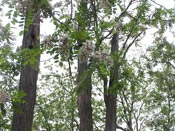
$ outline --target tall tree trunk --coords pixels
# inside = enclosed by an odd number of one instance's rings
[[[114,85],[117,79],[117,72],[118,68],[116,64],[114,64],[114,66],[111,70],[111,74],[109,84],[109,88],[107,89],[105,89],[104,99],[106,107],[106,116],[105,127],[105,131],[116,131],[116,105],[117,107],[116,103],[116,99],[117,95],[116,94],[112,92],[112,90],[114,87]],[[111,55],[114,55],[118,49],[118,41],[119,37],[118,33],[115,33],[112,38],[111,45]]]
[[[21,111],[16,112],[15,110],[14,112],[12,124],[12,131],[31,131],[32,129],[32,125],[34,110],[34,108],[36,100],[36,94],[37,80],[38,76],[39,64],[40,57],[39,55],[36,57],[37,61],[34,65],[29,65],[29,64],[24,66],[22,63],[21,67],[21,71],[19,87],[19,91],[22,91],[27,95],[22,99],[25,100],[25,103],[20,103],[18,106],[19,110]],[[40,15],[39,11],[33,13],[33,17],[28,19],[32,19],[34,21],[28,27],[27,25],[28,13],[26,13],[26,17],[25,28],[29,29],[28,30],[27,32],[25,29],[24,33],[22,47],[22,49],[28,48],[29,49],[39,48],[39,44],[40,42],[39,38],[40,32]],[[25,58],[23,58],[23,61],[25,61]]]
[[[79,87],[78,102],[78,106],[80,121],[80,131],[91,131],[93,130],[92,119],[92,115],[91,98],[91,88],[92,90],[91,83],[91,75],[88,74],[88,77],[85,73],[87,70],[88,69],[87,62],[78,62],[78,83],[81,83],[83,80],[83,84],[80,84]],[[83,79],[84,75],[86,75],[85,82]]]
[[[91,91],[92,87],[91,82],[91,74],[87,73],[87,72],[89,68],[87,62],[88,61],[81,61],[79,58],[78,60],[78,79],[77,77],[78,85],[78,98],[77,103],[78,101],[78,106],[80,122],[80,131],[93,131],[92,111],[91,102]],[[88,26],[88,17],[87,19],[88,11],[87,6],[88,0],[82,0],[80,3],[79,8],[78,19],[79,31],[84,31],[86,30],[86,26]],[[82,41],[79,41],[79,46],[82,46]]]

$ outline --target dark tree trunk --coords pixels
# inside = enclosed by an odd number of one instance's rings
[[[40,57],[39,55],[36,57],[37,61],[34,65],[29,65],[29,64],[24,66],[22,63],[21,67],[21,71],[19,87],[19,91],[22,91],[27,95],[22,99],[25,100],[25,103],[22,103],[18,104],[19,111],[18,112],[14,111],[13,119],[12,124],[12,131],[31,131],[32,129],[32,125],[34,110],[34,108],[36,100],[36,94],[37,80],[38,76],[39,64]],[[39,38],[40,32],[40,15],[39,11],[34,13],[33,14],[33,23],[28,26],[26,25],[27,21],[25,24],[25,28],[26,28],[29,30],[24,32],[22,47],[22,49],[28,48],[29,49],[39,48],[39,44],[40,42]],[[25,60],[25,58],[23,58],[23,63]],[[26,14],[26,18],[27,20],[27,16]]]
[[[106,107],[106,118],[105,127],[105,131],[116,131],[116,105],[117,107],[116,102],[116,98],[117,96],[114,91],[114,94],[113,91],[112,91],[114,87],[114,85],[117,79],[117,74],[118,66],[115,64],[114,65],[114,66],[111,70],[111,74],[109,84],[109,88],[107,90],[105,89],[104,99]],[[111,55],[115,55],[115,54],[118,50],[118,33],[115,33],[113,36],[111,43]],[[115,63],[116,63],[117,62],[113,62]]]
[[[108,94],[108,96],[107,94],[105,98],[106,100],[105,99],[106,106],[106,120],[105,127],[105,131],[116,131],[116,95],[112,94]]]
[[[91,91],[92,87],[91,82],[91,74],[87,73],[87,72],[89,68],[87,62],[88,61],[84,61],[78,60],[78,79],[77,77],[78,85],[78,98],[77,103],[78,101],[78,106],[80,122],[80,131],[93,131],[92,110],[91,103]],[[82,0],[80,3],[79,7],[79,11],[77,15],[78,17],[78,21],[79,31],[85,31],[87,26],[88,26],[88,11],[87,6],[88,0]],[[78,40],[79,46],[82,46],[82,40]]]
[[[83,83],[81,84],[80,84],[78,88],[79,88],[78,99],[78,106],[80,121],[80,131],[93,131],[92,113],[91,100],[91,88],[92,90],[91,83],[91,75],[87,74],[86,74],[87,68],[88,70],[87,62],[83,62],[83,63],[78,62],[78,83]],[[85,74],[85,79],[83,79]]]

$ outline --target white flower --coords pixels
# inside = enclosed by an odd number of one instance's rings
[[[97,61],[101,63],[101,62],[105,65],[110,68],[113,66],[113,62],[110,56],[110,55],[107,50],[103,50],[99,51],[96,51],[93,56],[93,58]]]
[[[8,101],[9,101],[9,94],[3,91],[0,91],[0,103],[4,103]]]
[[[50,35],[49,35],[45,37],[42,43],[43,43],[44,46],[47,47],[51,45],[52,44],[51,39],[52,39]]]
[[[69,52],[70,46],[70,36],[66,34],[63,34],[60,38],[60,43],[61,41],[60,48],[60,55],[63,57],[68,57],[69,55],[70,50]]]
[[[110,2],[107,0],[100,0],[100,5],[99,3],[100,8],[106,8],[110,6]]]
[[[54,6],[55,7],[61,7],[62,5],[62,1],[58,1],[60,2],[56,2]]]
[[[119,23],[116,23],[115,28],[117,31],[120,30],[123,24],[122,25],[123,19],[122,19],[117,22]]]
[[[98,51],[96,51],[93,56],[93,58],[97,59],[101,59],[101,53]]]
[[[70,38],[68,34],[63,34],[60,38],[60,42],[63,44],[68,44],[70,40]]]
[[[94,47],[91,41],[87,40],[84,42],[83,41],[81,48],[80,48],[78,56],[80,63],[85,62],[87,61],[89,57],[92,53],[94,49]]]

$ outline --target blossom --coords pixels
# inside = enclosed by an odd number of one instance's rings
[[[45,37],[42,43],[43,43],[44,46],[47,47],[52,44],[51,39],[53,38],[49,35]]]
[[[100,8],[106,8],[110,6],[110,2],[107,0],[100,0],[99,3]]]
[[[85,62],[86,62],[91,54],[92,54],[94,47],[91,41],[87,40],[84,42],[83,41],[81,48],[80,48],[78,56],[80,63]]]
[[[115,28],[116,30],[120,30],[123,25],[122,21],[123,23],[123,19],[122,19],[117,22],[119,23],[116,23]]]
[[[63,34],[62,36],[61,34],[60,41],[63,45],[64,43],[64,45],[69,43],[70,39],[69,35],[67,34]]]
[[[54,6],[55,7],[61,7],[63,3],[61,2],[63,1],[58,1],[60,2],[56,2]]]
[[[109,68],[113,66],[113,61],[110,56],[109,52],[106,50],[102,50],[100,51],[96,51],[93,56],[94,59],[99,62],[102,63],[108,67],[109,67]]]
[[[8,101],[9,101],[9,94],[7,92],[1,91],[0,92],[0,103],[4,103]]]
[[[60,45],[60,55],[63,57],[68,57],[69,56],[70,42],[70,36],[66,34],[63,34],[60,38],[60,40],[59,40],[61,44]]]

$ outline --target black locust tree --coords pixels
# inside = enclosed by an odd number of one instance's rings
[[[32,129],[32,124],[34,111],[34,107],[36,102],[36,95],[37,81],[39,69],[40,53],[40,41],[39,37],[40,33],[40,11],[39,7],[35,6],[39,3],[28,0],[25,4],[23,8],[27,8],[25,10],[25,18],[24,33],[22,45],[23,54],[22,55],[21,74],[20,73],[19,91],[21,91],[25,93],[25,95],[22,99],[25,101],[22,103],[12,103],[18,108],[14,110],[14,112],[12,126],[12,131],[31,131]],[[34,62],[29,62],[28,64],[28,58],[35,58]],[[31,52],[28,54],[26,53]]]

